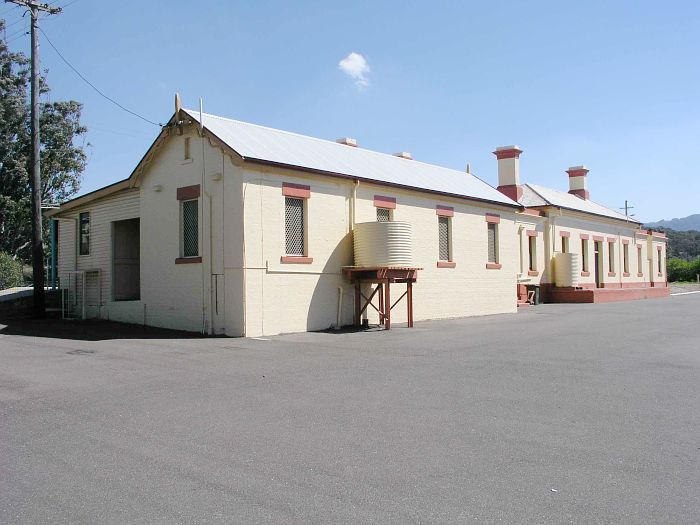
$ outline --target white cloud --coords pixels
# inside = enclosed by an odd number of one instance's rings
[[[369,86],[369,82],[368,75],[370,71],[370,68],[364,56],[355,52],[351,52],[349,55],[341,60],[338,65],[341,70],[349,76],[354,79],[356,85],[361,88]]]

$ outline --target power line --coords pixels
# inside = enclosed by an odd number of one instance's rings
[[[52,42],[44,30],[39,26],[39,31],[43,34],[49,44],[63,61],[87,84],[101,96],[126,112],[141,119],[146,122],[162,128],[162,124],[153,121],[125,107],[121,104],[104,93],[79,72],[61,53]]]

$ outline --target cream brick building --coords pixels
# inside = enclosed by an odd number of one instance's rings
[[[355,322],[355,293],[343,270],[354,265],[353,232],[356,224],[380,220],[401,221],[411,225],[413,266],[420,269],[413,290],[413,317],[418,320],[514,312],[528,298],[524,286],[539,285],[548,300],[586,300],[580,293],[607,292],[603,300],[659,295],[665,292],[665,238],[640,229],[640,224],[588,200],[584,172],[570,178],[574,195],[520,183],[518,147],[498,148],[499,189],[493,188],[473,175],[412,160],[407,153],[390,155],[358,148],[353,140],[326,141],[191,111],[178,109],[129,178],[66,203],[49,214],[58,224],[57,271],[70,308],[82,316],[234,336],[254,336],[322,329]],[[557,286],[553,262],[561,250],[579,254],[586,249],[585,267],[574,286]],[[406,322],[406,311],[397,308],[392,314],[394,322]],[[371,308],[363,314],[371,323],[379,320]],[[363,285],[363,292],[369,297],[371,285]]]

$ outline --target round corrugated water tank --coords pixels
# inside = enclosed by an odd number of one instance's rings
[[[369,222],[356,224],[353,237],[355,266],[363,267],[384,266],[413,266],[413,260],[411,228],[409,223],[394,221],[388,222]]]
[[[555,253],[555,283],[557,287],[573,287],[578,286],[580,274],[579,258],[578,254],[568,253]]]

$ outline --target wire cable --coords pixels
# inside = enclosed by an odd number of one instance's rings
[[[49,44],[63,61],[86,83],[101,96],[126,112],[146,122],[159,127],[163,127],[162,123],[157,123],[125,107],[121,104],[104,93],[79,72],[61,53],[52,42],[43,29],[39,25],[39,30],[44,36]]]

